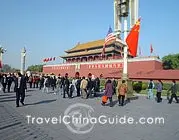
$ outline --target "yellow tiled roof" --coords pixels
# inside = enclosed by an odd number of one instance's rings
[[[101,49],[86,51],[84,51],[76,53],[70,53],[66,55],[62,56],[59,57],[63,58],[74,57],[88,55],[93,54],[97,54],[102,53],[103,49],[101,47]],[[110,52],[114,50],[118,52],[122,52],[119,50],[115,49],[112,47],[108,48],[107,49],[106,47],[105,52]]]
[[[89,49],[90,48],[94,48],[99,46],[103,46],[104,42],[104,39],[100,39],[102,40],[97,40],[85,43],[81,44],[77,44],[74,48],[71,49],[66,51],[67,53],[79,50]],[[115,41],[112,41],[107,44],[107,45],[111,44]]]

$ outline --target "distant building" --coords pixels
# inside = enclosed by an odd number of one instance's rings
[[[88,73],[92,73],[95,77],[99,77],[102,74],[105,79],[105,77],[116,78],[121,78],[122,74],[123,64],[123,47],[122,43],[113,41],[108,43],[105,48],[105,55],[102,56],[102,55],[104,40],[98,40],[90,42],[81,44],[79,43],[73,48],[64,52],[66,52],[66,55],[61,56],[65,61],[66,62],[62,64],[52,65],[47,65],[43,66],[43,72],[48,74],[53,73],[57,75],[60,74],[63,76],[67,73],[68,73],[70,78],[75,76],[75,72],[79,72],[81,77],[82,76],[86,76],[87,78]],[[129,54],[128,56],[128,70],[129,78],[132,79],[141,80],[156,79],[173,80],[171,79],[179,80],[179,71],[171,71],[163,70],[162,62],[159,58],[159,57],[154,56],[146,57],[138,57],[132,58]]]

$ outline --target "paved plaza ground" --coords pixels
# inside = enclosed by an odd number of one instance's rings
[[[167,100],[165,98],[162,103],[156,103],[155,100],[147,100],[145,96],[140,96],[138,100],[134,100],[122,107],[117,105],[116,99],[113,100],[115,104],[112,108],[108,106],[101,106],[101,97],[94,98],[85,100],[78,97],[72,99],[64,98],[60,95],[55,95],[52,93],[43,93],[40,91],[35,89],[31,89],[26,93],[25,104],[27,105],[16,108],[15,101],[15,93],[0,93],[0,140],[31,140],[35,139],[42,140],[52,140],[50,139],[59,140],[123,140],[121,139],[128,140],[179,140],[179,105],[174,102],[171,104],[167,104]],[[58,117],[63,114],[70,105],[80,103],[89,105],[94,109],[92,113],[92,117],[97,117],[101,115],[105,115],[109,117],[124,116],[128,117],[132,117],[136,120],[134,124],[103,124],[95,124],[93,128],[89,133],[83,134],[77,134],[73,133],[68,129],[66,125],[62,123],[55,124],[49,123],[51,124],[44,123],[40,125],[36,123],[34,124],[28,124],[27,115],[30,115],[34,117]],[[143,125],[138,123],[139,117],[154,117],[163,117],[165,122],[161,124],[145,124]],[[80,131],[80,128],[76,128],[76,130]],[[92,126],[86,126],[90,129]]]

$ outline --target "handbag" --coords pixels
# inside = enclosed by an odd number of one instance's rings
[[[105,103],[107,102],[108,98],[105,94],[103,97],[102,95],[102,102]]]

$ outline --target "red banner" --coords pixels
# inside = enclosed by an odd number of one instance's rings
[[[123,63],[119,63],[115,64],[88,64],[88,68],[91,69],[97,69],[108,68],[106,69],[115,68],[123,68]]]
[[[69,66],[54,66],[53,65],[52,70],[68,70],[69,68]]]

